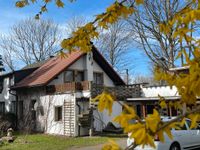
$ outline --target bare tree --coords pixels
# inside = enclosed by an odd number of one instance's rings
[[[167,22],[174,17],[175,14],[180,10],[182,6],[180,5],[182,4],[180,0],[162,0],[164,1],[156,0],[144,0],[144,4],[140,10],[141,11],[136,11],[136,13],[128,19],[128,21],[132,27],[132,29],[138,37],[133,40],[137,41],[142,48],[150,59],[154,64],[161,65],[168,68],[169,67],[174,67],[175,59],[175,57],[180,48],[178,45],[178,41],[177,39],[173,37],[173,33],[176,29],[172,27],[167,35],[162,34],[161,29],[160,31],[159,24],[162,23]]]
[[[99,38],[96,42],[96,44],[99,49],[107,60],[108,60],[112,67],[116,68],[119,71],[127,69],[129,63],[130,65],[131,63],[127,57],[130,54],[128,50],[129,50],[131,43],[131,39],[133,36],[133,32],[130,31],[129,24],[128,25],[126,21],[121,20],[120,21],[114,24],[110,25],[106,31],[102,31]]]
[[[76,28],[83,26],[88,22],[86,18],[82,16],[74,16],[72,17],[68,20],[66,24],[66,28],[68,35],[66,36],[71,36],[72,33],[78,29]]]
[[[51,21],[49,20],[38,20],[30,19],[30,18],[21,21],[13,26],[9,35],[7,36],[3,36],[0,40],[0,47],[2,51],[3,55],[3,59],[4,61],[12,71],[15,68],[14,63],[14,58],[13,56],[22,62],[27,65],[44,60],[50,56],[51,55],[55,53],[57,44],[58,44],[60,37],[59,38],[59,33],[58,26]]]
[[[151,84],[155,84],[156,83],[153,77],[151,76],[146,76],[148,75],[144,76],[146,75],[136,74],[138,75],[134,75],[132,78],[132,80],[133,84],[144,83]]]
[[[119,71],[125,71],[125,69],[129,69],[133,66],[130,65],[132,64],[129,58],[129,53],[127,54],[128,51],[130,47],[131,40],[133,37],[132,33],[129,27],[130,25],[125,21],[121,20],[115,24],[109,26],[107,30],[102,30],[101,29],[99,38],[97,40],[93,41],[95,45],[111,65],[113,67]],[[78,17],[76,16],[67,21],[67,27],[68,35],[70,36],[72,32],[76,30],[78,27],[82,26],[87,23],[87,19],[83,17]]]
[[[14,71],[16,67],[15,67],[14,63],[15,65],[14,61],[16,57],[15,56],[14,51],[14,47],[12,42],[10,41],[12,40],[7,40],[9,39],[4,37],[4,36],[1,36],[0,48],[2,49],[2,60],[5,65],[7,65],[8,68],[12,71]]]

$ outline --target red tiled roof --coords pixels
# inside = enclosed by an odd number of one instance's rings
[[[30,75],[26,77],[18,83],[13,87],[11,88],[14,89],[26,87],[31,87],[42,86],[47,84],[51,81],[62,72],[75,62],[82,56],[84,55],[84,53],[80,51],[75,51],[69,54],[68,54],[66,58],[55,57],[50,59],[50,60],[45,63],[40,67],[36,70]],[[125,85],[124,81],[121,78],[109,64],[96,48],[93,45],[93,57],[94,59],[100,66],[110,78],[114,83],[116,85]]]
[[[20,82],[13,87],[14,89],[17,88],[28,87],[41,86],[46,84],[52,80],[55,77],[72,64],[82,56],[84,55],[84,53],[79,51],[76,51],[69,54],[68,54],[66,58],[54,57],[52,58],[39,68],[36,70],[30,75],[25,78]]]

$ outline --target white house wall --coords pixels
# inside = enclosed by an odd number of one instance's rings
[[[113,111],[111,116],[109,116],[107,111],[101,112],[100,112],[97,110],[96,110],[93,112],[94,116],[94,126],[95,130],[99,131],[103,131],[101,130],[106,126],[108,122],[112,122],[116,127],[119,127],[119,124],[115,124],[117,123],[113,122],[113,118],[120,114],[122,112],[122,108],[119,104],[115,102],[113,105]],[[103,75],[104,79],[104,84],[105,86],[114,87],[114,83],[113,82],[103,70],[94,60],[93,66],[94,72],[103,72],[104,76]]]
[[[46,133],[55,134],[64,135],[64,101],[72,101],[70,100],[74,101],[74,96],[71,94],[64,94],[60,95],[56,95],[50,96],[48,95],[43,97],[42,100],[43,98],[42,102],[47,102],[49,99],[50,101],[48,103],[50,102],[51,103],[49,108],[48,118],[46,126]],[[62,121],[55,121],[54,115],[55,117],[54,107],[56,107],[57,106],[62,106],[63,117]],[[43,104],[45,107],[45,103]]]
[[[105,110],[102,112],[100,112],[96,110],[94,112],[94,117],[95,119],[94,124],[95,130],[99,131],[103,131],[101,130],[110,122],[112,122],[116,127],[120,127],[120,125],[112,120],[117,116],[120,115],[121,111],[122,113],[122,107],[119,103],[115,102],[114,101],[112,109],[112,113],[113,114],[109,115],[107,110]]]
[[[85,70],[86,66],[85,60],[85,56],[82,56],[82,57],[69,67],[68,70]],[[63,72],[61,73],[57,76],[57,79],[52,80],[49,84],[49,85],[62,84],[64,83],[64,73]]]
[[[112,86],[110,87],[114,86],[114,83],[113,82],[103,70],[98,64],[98,63],[94,61],[93,64],[93,71],[96,72],[103,72],[104,76],[103,75],[104,79],[104,85],[107,86]]]
[[[31,100],[35,100],[37,101],[35,105],[36,114],[37,118],[36,127],[36,131],[44,132],[47,133],[51,134],[64,135],[64,101],[70,101],[70,100],[74,101],[74,95],[72,94],[63,94],[49,95],[45,95],[45,94],[44,90],[39,88],[40,89],[32,89],[31,92],[29,92],[25,94],[20,94],[19,100],[23,100],[24,106],[24,115],[25,117],[27,112],[28,114],[30,111],[28,106],[29,106]],[[62,106],[63,117],[62,121],[55,121],[55,115],[54,108],[57,106]]]
[[[113,82],[103,70],[97,63],[97,62],[93,60],[91,63],[87,63],[86,59],[88,59],[85,54],[85,56],[83,56],[68,68],[68,70],[82,70],[86,72],[86,73],[101,72],[103,73],[104,83],[105,86],[114,86],[114,83]],[[62,84],[64,83],[64,72],[62,72],[62,73],[58,75],[57,79],[55,79],[49,83],[49,85]],[[93,71],[87,71],[88,68],[93,69]],[[90,75],[85,75],[86,79],[87,81],[88,79],[86,78]],[[86,64],[88,65],[92,65],[90,66],[86,66]],[[94,67],[91,67],[92,66]],[[93,78],[93,75],[92,76]]]
[[[86,56],[85,55],[80,58],[68,68],[69,70],[73,69],[74,70],[85,70],[86,68]]]
[[[9,77],[5,77],[3,81],[3,89],[1,94],[0,95],[0,100],[1,102],[5,102],[5,111],[7,112],[11,111],[10,110],[11,101],[15,101],[16,99],[16,97],[10,94],[9,90],[10,90],[9,86],[12,85],[13,85],[14,79]]]
[[[113,111],[111,115],[112,116],[109,116],[107,111],[99,112],[98,110],[94,110],[93,115],[94,113],[94,126],[95,130],[99,131],[103,131],[101,130],[106,126],[108,122],[112,122],[116,127],[119,127],[119,124],[115,124],[117,123],[113,122],[113,118],[114,118],[122,112],[122,108],[119,104],[115,102],[113,105]],[[96,72],[103,72],[104,84],[106,86],[113,87],[115,86],[113,82],[103,70],[98,64],[98,63],[94,61],[93,64],[93,71]]]

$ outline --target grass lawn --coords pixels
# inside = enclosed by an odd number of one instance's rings
[[[59,136],[55,136],[42,134],[35,134],[31,135],[27,135],[25,139],[25,135],[17,135],[17,139],[13,142],[15,143],[7,143],[0,146],[0,150],[65,150],[70,148],[71,147],[75,146],[77,147],[95,145],[105,143],[107,142],[108,138],[109,137],[83,137],[71,138]]]

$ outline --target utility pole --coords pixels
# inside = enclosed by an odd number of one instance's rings
[[[126,83],[128,86],[129,82],[129,71],[130,70],[126,69]]]

